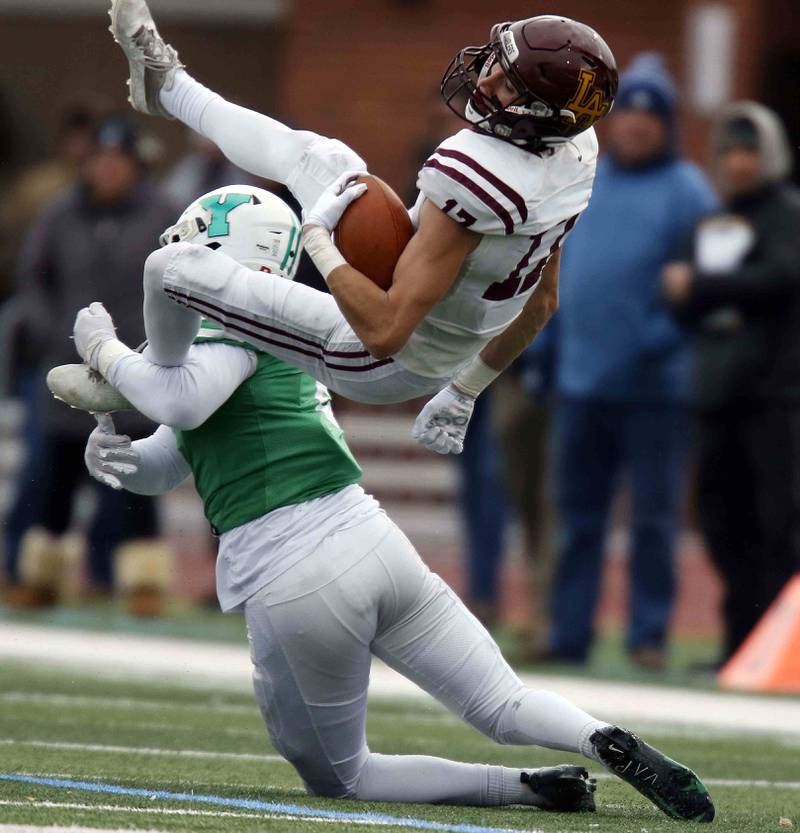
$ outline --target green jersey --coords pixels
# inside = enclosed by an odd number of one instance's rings
[[[361,470],[349,449],[331,411],[328,390],[307,374],[268,354],[257,353],[257,369],[203,425],[191,431],[175,430],[179,449],[191,466],[197,490],[203,500],[206,517],[218,533],[223,533],[283,506],[292,505],[335,492],[360,480]],[[214,324],[204,321],[196,343],[215,341],[253,349],[242,343],[223,338]]]

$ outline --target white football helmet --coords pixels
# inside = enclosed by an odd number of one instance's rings
[[[162,234],[160,240],[162,246],[181,241],[220,250],[251,270],[270,272],[293,280],[299,262],[302,245],[300,220],[283,200],[266,190],[248,185],[230,185],[210,192],[197,199],[183,212],[177,223]]]

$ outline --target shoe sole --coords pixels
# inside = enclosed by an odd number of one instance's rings
[[[632,786],[671,818],[684,821],[711,822],[715,814],[714,806],[706,788],[691,769],[669,758],[626,730],[616,728],[612,730],[599,730],[591,740],[602,762],[609,770]],[[603,742],[594,740],[599,734]]]
[[[72,408],[90,413],[111,413],[128,410],[135,410],[131,404],[115,389],[99,376],[96,382],[91,382],[87,370],[87,377],[85,384],[82,378],[79,384],[77,381],[64,380],[65,373],[70,373],[72,368],[86,369],[81,365],[65,365],[53,368],[47,374],[46,383],[52,395],[57,399]],[[98,386],[95,388],[87,387],[91,384]]]
[[[148,104],[148,90],[147,84],[148,68],[141,62],[131,55],[138,55],[138,48],[127,45],[132,36],[123,32],[119,19],[118,13],[123,0],[111,0],[111,5],[108,13],[111,21],[109,29],[115,41],[120,47],[125,55],[129,65],[129,77],[126,83],[129,91],[128,100],[133,109],[146,115],[159,116],[163,115],[161,111],[154,112]],[[153,28],[157,30],[153,20]]]

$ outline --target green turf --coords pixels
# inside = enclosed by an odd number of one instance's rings
[[[95,781],[149,789],[203,793],[361,812],[371,810],[392,815],[515,829],[591,833],[660,833],[677,827],[626,785],[606,777],[598,783],[598,813],[591,816],[558,815],[517,808],[467,808],[369,804],[308,798],[293,770],[284,762],[157,754],[139,749],[273,755],[250,695],[137,682],[97,680],[66,673],[7,666],[0,669],[0,771]],[[166,815],[154,812],[168,807],[247,814],[238,810],[0,782],[0,823],[170,830],[278,831],[320,830],[319,822],[286,819]],[[574,756],[531,748],[496,746],[437,707],[380,700],[371,706],[368,731],[371,748],[380,752],[438,754],[456,758],[530,767],[571,760]],[[749,736],[742,739],[716,734],[670,734],[661,730],[646,736],[670,755],[691,764],[703,778],[800,782],[799,745]],[[779,830],[778,817],[787,816],[800,823],[800,787],[717,786],[710,787],[719,811],[715,829],[740,832]],[[45,807],[42,802],[137,807],[145,811],[137,814],[101,810]],[[33,745],[29,742],[122,747],[118,751]],[[385,830],[389,828],[358,825],[357,830]]]

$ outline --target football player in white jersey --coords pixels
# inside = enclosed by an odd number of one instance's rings
[[[610,109],[616,91],[617,73],[613,55],[601,37],[586,25],[556,15],[494,25],[487,45],[461,50],[441,82],[445,100],[470,126],[444,142],[424,165],[419,178],[420,197],[411,213],[417,230],[398,263],[391,288],[385,292],[346,263],[329,237],[347,205],[362,193],[364,186],[348,187],[354,173],[367,170],[364,161],[341,142],[289,128],[275,120],[228,103],[186,74],[174,49],[162,40],[144,0],[112,0],[111,30],[129,60],[131,103],[140,111],[179,119],[218,145],[231,161],[254,174],[285,183],[305,208],[304,242],[334,297],[276,279],[259,282],[223,253],[186,245],[198,231],[190,228],[149,259],[145,268],[146,330],[156,361],[168,365],[183,361],[201,314],[216,321],[232,335],[296,365],[346,397],[362,402],[395,402],[442,391],[418,418],[415,431],[422,443],[440,452],[460,451],[474,397],[516,357],[545,324],[557,305],[558,259],[560,245],[589,201],[598,149],[592,125]],[[233,203],[216,206],[213,222],[223,230]]]
[[[166,368],[117,341],[110,318],[108,336],[98,343],[93,318],[103,310],[98,303],[78,314],[73,337],[80,352],[98,352],[93,360],[115,388],[97,384],[93,411],[134,407],[163,425],[150,437],[136,442],[115,434],[110,416],[102,416],[86,447],[86,463],[92,475],[108,485],[142,494],[164,494],[193,473],[208,519],[220,536],[216,586],[223,611],[243,610],[248,625],[257,700],[275,747],[292,763],[312,794],[365,800],[487,805],[527,804],[558,811],[593,811],[594,785],[583,766],[565,765],[531,770],[456,762],[437,757],[380,755],[369,750],[365,734],[366,697],[373,653],[431,693],[467,722],[502,744],[534,744],[581,753],[604,764],[674,818],[709,821],[714,805],[696,775],[621,728],[597,720],[556,693],[526,688],[503,658],[491,636],[440,578],[428,570],[408,540],[357,482],[361,473],[330,410],[327,390],[305,373],[228,335],[221,327],[205,319],[184,363]],[[214,245],[252,272],[256,280],[292,279],[298,261],[293,239],[300,222],[278,197],[250,186],[229,186],[197,199],[177,222],[204,226],[194,245]],[[238,200],[244,207],[230,214],[227,233],[214,236],[211,204]],[[68,374],[68,366],[52,370],[47,382]]]

